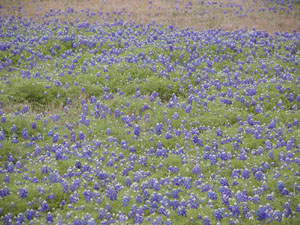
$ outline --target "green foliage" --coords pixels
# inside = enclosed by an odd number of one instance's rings
[[[16,79],[16,80],[10,83],[8,87],[6,93],[5,91],[6,96],[12,96],[10,100],[17,103],[26,103],[30,104],[33,108],[37,107],[41,107],[52,104],[58,106],[64,103],[67,97],[66,90],[60,87],[51,87],[47,88],[47,82],[33,81],[29,79],[23,80]],[[8,101],[5,98],[4,101]]]

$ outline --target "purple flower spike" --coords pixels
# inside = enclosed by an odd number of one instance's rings
[[[137,124],[134,128],[134,133],[133,131],[134,135],[139,136],[140,136],[140,126],[138,125]]]
[[[48,212],[46,219],[48,225],[49,224],[53,224],[53,217],[52,213]]]
[[[31,209],[27,209],[25,213],[26,219],[29,221],[33,219],[35,214],[35,210]]]
[[[201,172],[201,167],[197,165],[193,167],[195,168],[192,169],[192,171],[195,175],[199,175]]]
[[[48,203],[46,201],[42,201],[41,205],[39,206],[41,206],[41,210],[42,212],[47,211],[50,209]]]
[[[26,189],[20,188],[19,191],[19,197],[22,199],[27,197],[28,195],[28,193]]]
[[[128,206],[129,205],[130,197],[128,195],[124,195],[123,198],[122,202],[122,206]]]
[[[277,186],[277,188],[281,193],[285,187],[284,182],[282,181],[278,181]]]

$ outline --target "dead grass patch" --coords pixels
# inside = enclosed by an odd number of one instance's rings
[[[122,0],[65,0],[61,1],[57,0],[26,0],[22,1],[10,0],[2,0],[0,15],[12,15],[26,17],[31,17],[38,20],[48,17],[55,12],[55,17],[64,20],[72,20],[79,17],[87,20],[103,22],[112,22],[117,19],[121,19],[138,23],[148,24],[154,21],[159,24],[167,25],[172,24],[180,28],[194,27],[196,30],[215,29],[223,29],[227,31],[232,31],[238,29],[245,29],[249,30],[254,28],[258,30],[264,30],[271,33],[278,31],[286,31],[290,32],[294,30],[300,31],[300,7],[295,4],[294,8],[288,13],[285,11],[289,8],[285,5],[281,11],[279,4],[274,12],[272,9],[273,5],[265,0],[250,1],[242,0],[225,0],[213,1],[215,4],[209,1],[199,0],[132,0],[128,1]],[[73,11],[73,13],[64,13]]]

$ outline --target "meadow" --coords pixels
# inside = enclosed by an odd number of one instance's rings
[[[0,4],[0,218],[1,224],[72,224],[76,225],[141,224],[165,225],[212,224],[300,224],[300,41],[300,2],[296,0],[223,0],[217,1],[187,0],[150,0],[114,1],[2,0]]]

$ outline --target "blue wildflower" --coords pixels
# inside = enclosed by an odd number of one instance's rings
[[[20,188],[19,191],[19,197],[22,199],[27,197],[28,195],[28,193],[26,189],[24,188]]]
[[[128,206],[129,204],[130,199],[129,195],[124,195],[123,198],[122,202],[122,206]]]

